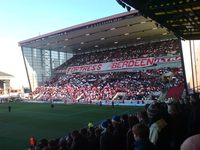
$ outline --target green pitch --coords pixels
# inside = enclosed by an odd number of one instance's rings
[[[101,107],[97,105],[81,105],[73,104],[69,105],[59,104],[55,104],[55,108],[50,108],[50,104],[39,104],[17,103],[10,103],[10,104],[0,104],[0,149],[5,150],[9,150],[13,149],[18,150],[27,150],[28,146],[28,140],[31,135],[35,136],[37,140],[44,138],[50,139],[60,137],[65,135],[74,129],[79,129],[83,127],[87,126],[88,122],[92,122],[96,124],[107,118],[111,118],[113,114],[133,113],[141,110],[141,107],[116,106],[113,108],[110,106],[103,106]],[[11,112],[8,112],[8,106],[11,105]]]

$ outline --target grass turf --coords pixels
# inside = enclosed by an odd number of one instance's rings
[[[66,134],[74,129],[79,129],[86,126],[88,122],[92,122],[95,124],[97,124],[104,119],[110,118],[115,114],[129,113],[133,113],[141,110],[141,107],[117,106],[116,105],[114,109],[110,106],[102,106],[102,107],[95,105],[82,105],[74,104],[68,105],[58,104],[53,108],[50,107],[50,104],[40,104],[18,103],[12,103],[8,104],[0,104],[0,149],[5,150],[9,150],[13,149],[18,150],[27,150],[29,137],[32,135],[38,140],[45,138],[52,139],[50,138],[55,138],[66,135]],[[8,112],[8,108],[9,104],[12,107],[11,112]]]

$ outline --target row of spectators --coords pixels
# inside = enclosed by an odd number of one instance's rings
[[[177,86],[183,83],[183,79],[182,68],[162,68],[158,69],[152,69],[143,71],[129,72],[113,72],[107,73],[85,74],[72,74],[68,75],[64,74],[60,74],[52,79],[48,81],[46,81],[44,85],[40,86],[33,92],[31,94],[32,97],[35,97],[35,95],[40,95],[37,99],[49,101],[56,99],[59,99],[64,101],[73,100],[74,102],[84,98],[85,101],[98,100],[112,100],[115,95],[119,92],[125,93],[126,97],[123,97],[127,100],[140,100],[146,98],[152,99],[152,97],[158,97],[162,91],[164,89],[172,87]]]
[[[200,102],[199,97],[193,96],[190,101],[185,101],[185,103],[182,101],[170,103],[169,104],[163,103],[159,103],[155,102],[151,104],[147,104],[143,110],[134,114],[124,114],[120,116],[116,115],[109,119],[102,121],[99,125],[95,126],[91,123],[88,124],[88,127],[78,130],[74,130],[64,137],[49,140],[45,139],[40,140],[36,145],[36,142],[31,142],[30,149],[28,150],[181,150],[200,150],[199,138],[200,140]],[[186,138],[191,137],[188,139]]]
[[[137,58],[154,57],[171,56],[176,55],[180,55],[181,44],[177,41],[179,40],[168,40],[170,41],[165,41],[153,43],[144,44],[131,47],[114,49],[115,50],[108,50],[83,54],[76,55],[59,67],[56,69],[64,69],[70,66],[77,66],[89,64],[102,63],[117,61],[128,60]]]

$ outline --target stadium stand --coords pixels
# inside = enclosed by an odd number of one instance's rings
[[[127,92],[127,100],[134,99],[139,100],[150,95],[150,94],[155,95],[161,91],[167,85],[170,87],[176,86],[182,83],[182,73],[180,68],[172,68],[174,69],[166,68],[158,69],[147,70],[144,72],[141,71],[137,72],[117,72],[93,74],[82,74],[84,75],[79,74],[65,75],[53,78],[52,80],[46,82],[43,86],[39,86],[32,94],[37,95],[35,94],[40,94],[39,99],[46,100],[50,100],[57,99],[66,100],[67,96],[76,101],[79,97],[79,100],[81,97],[86,100],[111,100],[117,92]],[[168,81],[163,80],[159,77],[166,71],[175,72],[173,80],[172,80],[167,84]],[[168,98],[169,96],[173,97],[173,94],[168,94]],[[178,73],[174,71],[174,70],[178,70]]]
[[[75,66],[86,65],[96,63],[103,63],[117,61],[127,60],[137,58],[156,57],[181,55],[180,54],[180,43],[176,40],[169,40],[167,41],[151,43],[144,44],[126,48],[117,49],[104,51],[91,53],[76,55],[71,59],[64,64],[66,66],[61,65],[63,68],[71,66]]]
[[[55,69],[55,76],[51,80],[47,81],[42,85],[36,88],[31,94],[32,97],[39,100],[50,101],[58,99],[66,102],[67,101],[71,100],[75,102],[82,99],[88,102],[92,100],[112,100],[119,92],[123,92],[125,95],[122,99],[131,100],[154,99],[159,97],[162,91],[170,90],[172,88],[183,84],[183,75],[180,63],[180,46],[177,40],[169,40],[166,41],[148,44],[140,45],[123,49],[119,49],[115,50],[78,55],[76,55],[59,67]],[[100,64],[108,64],[109,62],[117,64],[115,69],[112,70],[113,66],[110,70],[87,70],[81,69],[82,66],[89,65],[95,66],[96,63]],[[130,60],[142,59],[141,63],[143,63],[145,58],[155,60],[148,66],[139,66],[135,68],[129,66],[124,63]],[[168,91],[167,97],[173,97],[177,99],[181,97],[184,88],[180,88],[179,94]],[[72,69],[76,67],[80,68],[77,71]],[[120,68],[118,62],[123,62]],[[72,71],[66,72],[70,67]]]

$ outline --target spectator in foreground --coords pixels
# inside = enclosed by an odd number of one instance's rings
[[[80,134],[78,130],[74,130],[73,132],[72,130],[72,135],[71,133],[73,141],[72,142],[71,146],[71,150],[80,150],[87,149],[81,134]]]
[[[137,117],[140,123],[143,123],[148,126],[148,119],[147,112],[145,111],[141,111],[137,113]]]
[[[115,148],[113,149],[118,150],[126,149],[126,131],[125,131],[121,121],[120,116],[116,115],[115,114],[112,118],[113,132],[113,139],[115,144],[114,145]]]
[[[135,140],[134,145],[134,150],[156,150],[156,146],[152,143],[150,142],[149,137],[149,129],[146,125],[142,123],[137,123],[139,124],[134,125],[132,129],[132,130],[134,137]]]
[[[183,142],[181,146],[181,150],[200,150],[200,134],[195,134],[197,135],[194,135],[188,138]]]
[[[139,122],[138,118],[134,115],[130,115],[128,119],[129,125],[129,129],[126,135],[126,149],[129,150],[133,150],[134,148],[134,140],[135,142],[134,136],[132,132],[132,128],[135,124],[139,123]]]
[[[101,127],[103,130],[100,137],[100,150],[114,150],[113,145],[113,138],[109,123],[106,119],[105,121],[104,121],[101,123]]]
[[[160,107],[159,103],[153,103],[151,104],[150,104],[147,110],[147,114],[149,119],[149,127],[150,131],[149,138],[152,143],[156,145],[159,149],[164,150],[171,150],[171,133],[168,122],[166,121],[162,115],[160,108],[161,106]]]
[[[187,131],[184,127],[185,120],[184,122],[183,118],[179,112],[177,108],[175,103],[170,103],[172,104],[168,104],[168,113],[170,117],[171,126],[172,136],[172,140],[171,145],[173,148],[173,150],[179,150],[180,148],[181,143],[184,141],[185,136],[187,132]]]

